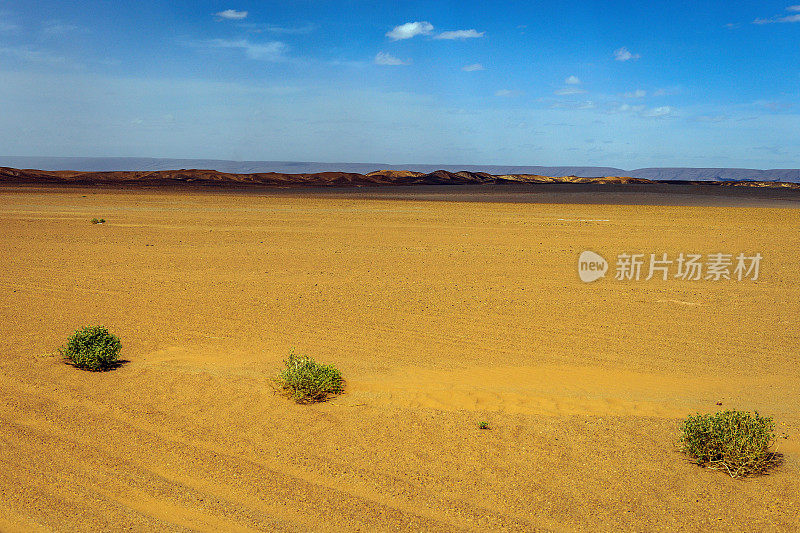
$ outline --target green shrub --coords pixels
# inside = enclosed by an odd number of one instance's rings
[[[684,421],[680,441],[681,450],[693,457],[696,464],[714,469],[724,469],[733,478],[762,473],[777,462],[778,455],[770,450],[775,441],[774,424],[771,418],[761,416],[756,412],[752,417],[750,413],[730,410],[710,415],[702,415],[690,416]]]
[[[343,393],[343,381],[340,371],[332,365],[319,364],[309,357],[296,355],[292,349],[288,358],[284,361],[286,368],[280,372],[275,381],[279,388],[284,394],[293,399],[298,403],[308,403],[324,401],[329,395]]]
[[[91,221],[92,224],[101,224],[105,223],[105,219],[99,218],[101,219],[93,218]]]
[[[78,368],[95,371],[106,370],[115,367],[118,363],[118,358],[121,347],[121,341],[103,326],[87,326],[73,333],[65,347],[61,347],[60,351],[63,357]]]
[[[483,430],[490,429],[489,423],[485,421],[481,421],[478,425],[478,428]]]

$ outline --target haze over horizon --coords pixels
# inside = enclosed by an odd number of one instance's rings
[[[576,7],[557,2],[490,4],[478,2],[346,2],[300,0],[295,2],[140,2],[135,5],[85,1],[70,3],[36,0],[5,2],[0,9],[0,144],[5,155],[72,157],[118,157],[268,161],[381,161],[391,165],[460,162],[465,166],[603,166],[628,169],[656,167],[798,168],[800,159],[800,46],[800,6],[778,1],[739,6],[721,2],[659,2],[631,5],[585,2]]]
[[[364,174],[382,170],[409,171],[429,173],[439,170],[454,172],[462,171],[487,173],[496,175],[511,174],[523,174],[556,177],[574,176],[591,178],[613,176],[640,178],[651,180],[720,181],[779,181],[800,183],[800,169],[699,168],[683,167],[653,167],[637,169],[622,169],[614,167],[581,166],[501,165],[476,165],[444,163],[432,164],[416,164],[410,163],[395,165],[377,162],[250,161],[242,161],[203,159],[134,158],[23,157],[0,156],[0,167],[49,171],[105,172],[126,171],[167,171],[185,169],[209,170],[235,174],[268,173],[272,172],[286,174],[311,174],[323,172],[338,172]]]

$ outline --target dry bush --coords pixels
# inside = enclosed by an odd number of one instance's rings
[[[308,403],[324,401],[331,395],[343,392],[343,380],[340,371],[332,365],[317,364],[311,357],[296,355],[293,350],[284,362],[286,367],[276,378],[275,382],[281,392],[299,403]]]
[[[696,464],[714,469],[724,470],[733,478],[762,473],[777,463],[778,455],[771,449],[775,441],[774,424],[771,418],[733,410],[727,410],[711,415],[698,415],[688,417],[683,424],[680,446],[683,451],[693,458]]]
[[[61,348],[60,352],[63,357],[77,368],[95,371],[106,370],[117,367],[121,343],[119,339],[102,326],[86,326],[73,334],[69,339],[66,346]]]

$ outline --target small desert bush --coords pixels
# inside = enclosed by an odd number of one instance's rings
[[[92,224],[101,224],[105,223],[105,219],[99,218],[101,219],[95,218],[94,217],[91,221]]]
[[[275,381],[281,392],[299,403],[308,403],[324,401],[329,395],[343,393],[343,379],[339,370],[332,365],[317,364],[311,357],[296,355],[293,349],[285,361],[285,369],[279,373]]]
[[[117,365],[121,344],[120,340],[103,326],[87,326],[76,331],[69,339],[66,346],[60,349],[62,356],[68,361],[78,368],[95,371],[110,369]]]
[[[696,464],[714,469],[724,470],[733,478],[762,473],[777,462],[777,454],[770,450],[775,441],[774,424],[771,418],[733,410],[727,410],[715,414],[690,416],[683,423],[683,429],[679,444],[682,450],[694,459]]]
[[[478,428],[484,430],[490,429],[489,423],[485,421],[482,421],[478,423]]]

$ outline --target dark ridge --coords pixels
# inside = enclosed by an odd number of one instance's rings
[[[529,174],[507,174],[497,175],[481,172],[437,170],[429,173],[408,171],[386,170],[364,174],[348,172],[331,172],[288,174],[271,172],[235,174],[209,170],[189,169],[154,171],[124,171],[102,172],[54,171],[0,167],[0,184],[118,185],[184,185],[240,187],[261,186],[289,188],[296,187],[354,187],[434,185],[539,184],[550,184],[643,185],[657,183],[666,183],[678,185],[701,185],[715,187],[760,187],[800,189],[800,184],[794,183],[767,181],[718,181],[662,180],[656,181],[626,176],[579,177],[575,176],[557,177]]]

